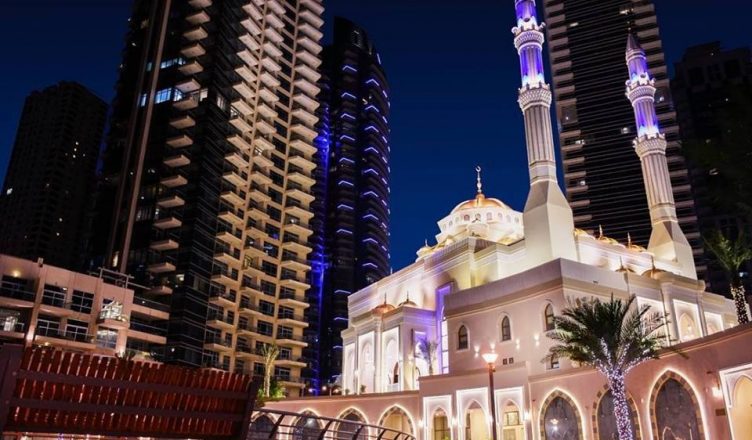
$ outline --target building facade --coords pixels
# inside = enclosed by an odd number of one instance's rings
[[[365,30],[346,19],[336,17],[334,21],[333,43],[323,49],[320,81],[318,138],[316,198],[314,223],[317,229],[311,242],[315,250],[312,254],[313,269],[309,295],[311,306],[308,310],[311,340],[318,343],[309,347],[313,365],[319,365],[317,378],[325,384],[341,373],[342,342],[340,334],[348,324],[347,302],[348,296],[390,274],[389,205],[390,154],[389,137],[389,88],[379,55]]]
[[[100,253],[108,266],[133,275],[138,281],[150,287],[146,297],[172,304],[168,333],[169,361],[260,374],[264,371],[259,348],[273,342],[282,348],[273,373],[293,393],[300,388],[304,337],[308,263],[310,211],[314,146],[318,86],[319,46],[322,6],[316,0],[193,0],[185,2],[136,1],[124,56],[106,154],[100,200],[101,224],[112,239]]]
[[[83,249],[84,232],[90,225],[90,219],[86,215],[94,186],[97,163],[108,106],[98,97],[81,85],[73,82],[61,82],[28,95],[25,102],[0,199],[0,252],[34,260],[42,257],[47,263],[71,269],[78,269],[83,261]]]
[[[727,115],[752,102],[752,53],[748,47],[729,50],[724,50],[718,41],[689,48],[679,62],[675,63],[674,76],[671,83],[683,143],[700,143],[719,138]],[[697,214],[702,234],[707,237],[715,229],[721,230],[732,239],[742,230],[747,237],[752,236],[752,219],[736,210],[721,206],[714,202],[708,188],[717,185],[723,185],[723,177],[695,163],[690,169]],[[708,270],[704,278],[710,289],[716,292],[729,292],[729,282],[710,251],[704,255]],[[747,275],[743,278],[748,292],[752,287],[749,274],[752,270],[752,262],[747,262],[743,270]],[[718,148],[711,144],[707,148]],[[744,118],[743,112],[739,117]]]
[[[475,198],[462,202],[440,221],[436,244],[419,248],[416,262],[349,296],[349,326],[344,333],[342,396],[285,400],[267,404],[267,408],[305,413],[371,423],[402,431],[423,440],[485,440],[499,436],[507,440],[536,439],[612,439],[617,435],[612,400],[604,377],[594,370],[546,354],[553,342],[546,334],[555,329],[554,316],[578,300],[636,297],[636,302],[666,316],[669,324],[661,331],[667,345],[674,345],[686,355],[667,349],[659,361],[651,361],[633,370],[627,379],[635,438],[741,439],[750,436],[748,406],[752,401],[752,357],[737,348],[752,341],[751,325],[738,326],[733,301],[706,291],[704,281],[698,280],[691,249],[679,226],[667,158],[667,136],[660,131],[655,106],[656,83],[649,73],[646,53],[626,31],[623,40],[629,40],[626,94],[634,106],[633,134],[652,225],[648,248],[574,228],[572,211],[558,186],[550,110],[552,96],[542,68],[543,23],[538,23],[534,0],[517,0],[514,40],[520,59],[522,79],[518,102],[524,116],[530,183],[527,202],[522,213],[484,194],[479,174]],[[253,421],[261,428],[275,421],[262,414]],[[486,363],[483,354],[496,354],[493,371]]]
[[[155,330],[150,322],[169,320],[169,310],[160,304],[136,298],[133,291],[140,286],[129,285],[129,277],[103,270],[95,276],[71,271],[40,262],[0,254],[0,343],[14,343],[29,346],[50,346],[70,351],[108,355],[121,355],[131,359],[155,361],[163,358],[166,334]]]
[[[632,141],[635,136],[632,108],[624,98],[623,80],[625,76],[624,55],[625,35],[631,31],[646,51],[648,65],[656,81],[656,110],[661,127],[667,138],[667,155],[679,221],[697,256],[700,275],[704,274],[701,238],[699,234],[687,166],[680,151],[678,126],[670,94],[669,81],[653,2],[642,0],[606,0],[595,3],[585,0],[545,0],[541,5],[547,24],[549,56],[559,129],[559,141],[567,198],[574,212],[575,226],[590,233],[597,233],[602,225],[606,234],[626,241],[629,236],[633,242],[645,246],[652,230],[639,159],[634,153]]]

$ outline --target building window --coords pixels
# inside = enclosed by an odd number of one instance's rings
[[[271,323],[263,321],[258,321],[258,333],[261,335],[268,336],[272,336],[273,332],[273,326]]]
[[[58,336],[60,324],[59,319],[57,318],[45,315],[39,315],[36,326],[36,334],[42,336]]]
[[[72,340],[80,342],[91,342],[91,341],[88,335],[88,323],[81,321],[73,320],[69,319],[66,326],[65,337]]]
[[[553,308],[551,304],[548,304],[544,310],[544,314],[545,330],[550,331],[555,329],[554,314]]]
[[[71,305],[71,309],[78,312],[88,314],[92,312],[94,294],[76,290],[74,290],[72,297]]]
[[[510,321],[508,316],[506,316],[502,319],[501,326],[501,340],[503,341],[507,341],[511,340],[511,330]]]
[[[469,343],[468,332],[466,326],[463,325],[459,327],[458,334],[458,350],[463,350],[468,348],[469,347]]]
[[[96,336],[96,345],[101,348],[112,349],[116,347],[118,332],[111,330],[98,330]]]
[[[125,321],[127,318],[123,314],[123,304],[119,302],[105,299],[101,310],[99,314],[99,319],[109,319],[121,321]]]
[[[548,360],[547,368],[550,370],[557,369],[559,368],[559,360],[557,356],[552,355]]]

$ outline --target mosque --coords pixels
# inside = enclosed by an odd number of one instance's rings
[[[626,379],[633,425],[637,439],[752,439],[752,326],[738,326],[733,301],[705,291],[705,283],[697,278],[691,249],[678,224],[665,155],[666,142],[658,124],[653,101],[655,90],[644,52],[633,35],[628,37],[626,94],[634,108],[638,135],[633,144],[641,162],[653,228],[647,248],[574,229],[572,212],[557,182],[550,108],[552,96],[542,68],[543,24],[537,21],[534,0],[517,0],[514,42],[520,57],[522,80],[518,101],[524,116],[530,181],[529,194],[523,212],[515,211],[500,200],[484,195],[479,168],[476,196],[455,206],[438,224],[437,244],[420,247],[414,263],[349,296],[349,326],[343,333],[342,395],[290,399],[268,404],[269,408],[363,422],[398,429],[420,440],[491,440],[493,425],[502,440],[541,439],[616,439],[616,424],[612,412],[613,403],[604,378],[595,371],[560,358],[543,361],[552,342],[546,335],[553,327],[553,317],[571,302],[584,298],[637,297],[637,303],[667,315],[669,323],[665,331],[666,343],[679,348],[634,369]],[[496,355],[493,387],[489,387],[489,370],[483,355]],[[257,418],[254,423],[270,423]]]

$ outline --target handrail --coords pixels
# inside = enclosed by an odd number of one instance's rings
[[[301,413],[263,408],[254,411],[251,418],[250,439],[255,440],[283,440],[302,439],[339,440],[415,440],[415,435],[382,426],[368,424],[355,420],[339,419],[315,415],[309,412]]]

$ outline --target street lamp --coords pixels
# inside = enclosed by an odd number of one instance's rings
[[[496,412],[494,394],[494,381],[495,363],[498,357],[498,354],[494,352],[482,353],[482,357],[487,364],[488,368],[489,376],[490,409],[492,421],[492,440],[497,440],[497,429]]]

